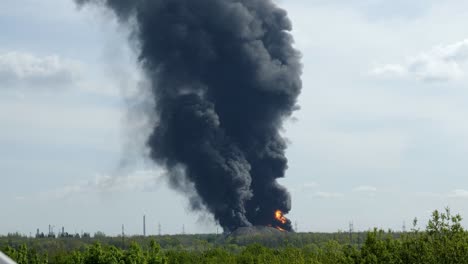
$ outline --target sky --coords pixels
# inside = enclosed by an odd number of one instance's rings
[[[285,124],[283,132],[289,143],[287,177],[280,181],[292,194],[292,210],[288,216],[301,232],[331,232],[348,229],[349,222],[353,222],[355,230],[367,230],[374,227],[401,230],[404,222],[409,230],[414,217],[419,218],[419,228],[424,228],[432,211],[449,206],[453,212],[468,217],[468,121],[468,35],[465,30],[468,19],[468,2],[453,0],[392,0],[277,0],[277,4],[287,10],[293,23],[295,44],[303,56],[303,90],[299,100],[300,109]],[[140,87],[145,84],[126,36],[127,32],[109,12],[92,8],[78,9],[71,0],[1,0],[0,6],[0,154],[0,234],[15,232],[34,234],[37,228],[45,233],[51,224],[56,231],[63,226],[67,232],[103,232],[112,236],[120,233],[123,224],[127,234],[142,234],[142,216],[146,215],[148,234],[158,234],[158,223],[163,234],[181,233],[183,225],[186,233],[213,233],[221,230],[207,213],[190,212],[185,196],[169,188],[163,171],[145,157],[144,139],[148,132],[141,117],[144,110]]]

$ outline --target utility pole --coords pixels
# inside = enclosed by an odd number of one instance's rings
[[[161,225],[159,221],[158,224],[158,235],[161,236]]]
[[[124,248],[125,242],[125,231],[123,223],[122,225],[122,248]]]
[[[182,234],[185,235],[185,226],[183,223],[182,230]]]
[[[49,230],[49,235],[50,237],[54,236],[55,238],[54,228],[56,227],[52,225],[49,225],[50,231]]]
[[[352,243],[352,234],[354,231],[354,225],[352,221],[349,223],[349,239],[351,245]]]
[[[402,230],[403,233],[406,233],[406,225],[405,221],[403,221]]]
[[[147,216],[143,215],[143,236],[146,237],[146,217]]]

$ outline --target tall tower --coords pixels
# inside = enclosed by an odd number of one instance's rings
[[[125,245],[125,228],[123,224],[122,225],[122,247],[126,246]]]
[[[143,236],[147,237],[146,236],[146,217],[144,214],[143,219]]]

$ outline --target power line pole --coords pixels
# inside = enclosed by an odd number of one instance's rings
[[[122,225],[122,248],[124,248],[125,244],[125,229],[123,223]]]
[[[146,217],[147,216],[143,215],[143,236],[146,237]]]
[[[354,231],[354,225],[352,221],[349,223],[349,239],[351,245],[352,243],[352,235]]]
[[[158,224],[158,234],[160,237],[162,233],[161,232],[161,225],[159,221]]]

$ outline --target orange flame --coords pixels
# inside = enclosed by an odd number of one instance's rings
[[[275,219],[282,223],[282,224],[286,224],[287,222],[287,220],[285,216],[284,218],[283,212],[280,210],[276,210],[275,213]]]

